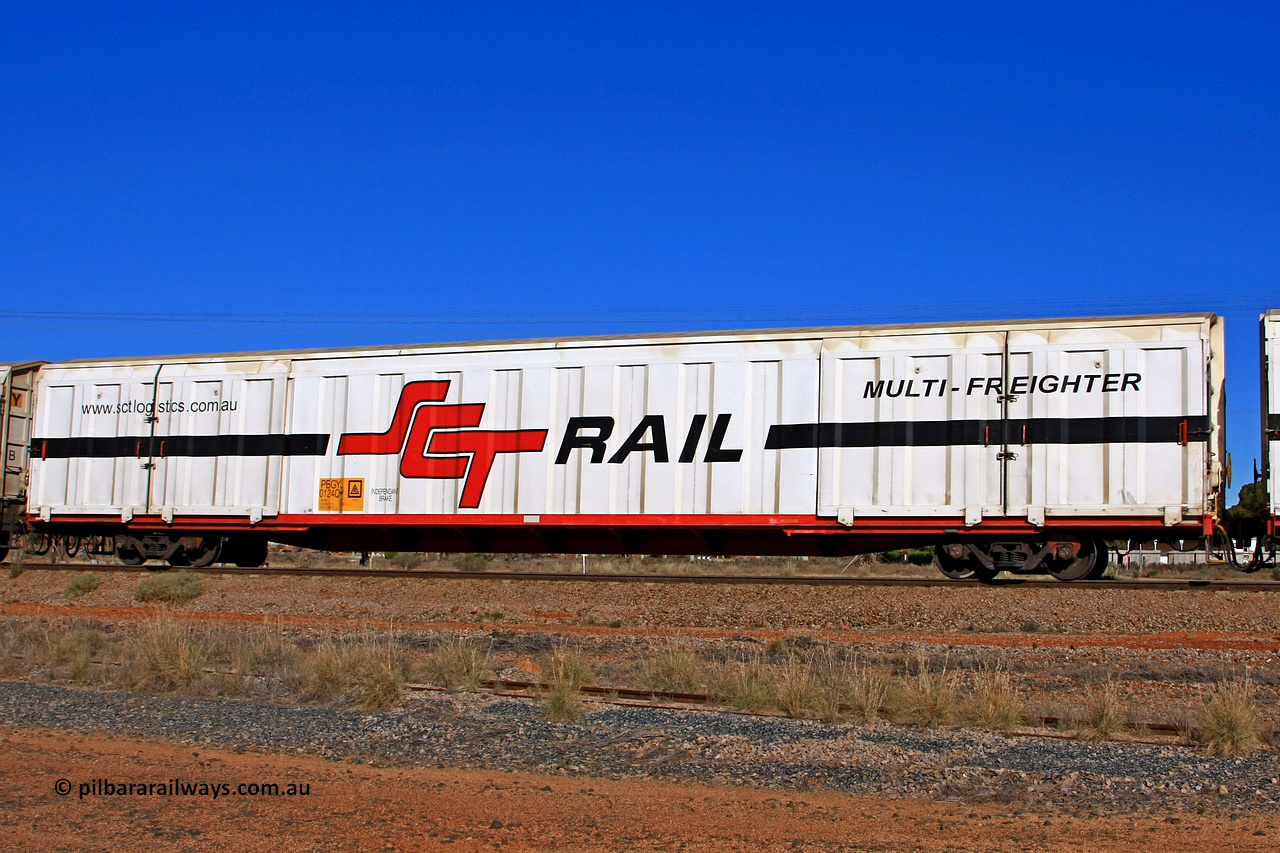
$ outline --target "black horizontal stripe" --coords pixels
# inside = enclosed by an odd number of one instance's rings
[[[1183,437],[1182,423],[1186,422],[1186,440],[1206,442],[1209,435],[1209,420],[1207,416],[1167,417],[1051,418],[1011,419],[1005,423],[999,420],[900,421],[841,423],[780,424],[770,428],[765,445],[767,449],[988,445],[1002,445],[1002,426],[1007,425],[1007,444],[1178,443]]]
[[[248,434],[242,435],[75,437],[65,438],[36,438],[31,440],[30,453],[35,459],[148,457],[284,456],[321,456],[326,453],[329,434]]]
[[[1274,434],[1276,433],[1280,433],[1280,414],[1274,413],[1268,413],[1267,418],[1267,429]]]

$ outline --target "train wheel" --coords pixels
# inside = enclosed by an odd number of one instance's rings
[[[66,557],[71,558],[77,556],[80,552],[83,546],[83,539],[78,536],[69,536],[64,539],[64,552]]]
[[[237,548],[234,561],[237,567],[246,568],[256,568],[265,565],[268,553],[268,544],[266,538],[260,539],[243,539]]]
[[[1088,579],[1093,580],[1101,579],[1109,565],[1111,555],[1110,550],[1105,541],[1100,539],[1095,539],[1095,548],[1098,554],[1098,557]]]
[[[945,546],[939,546],[935,551],[936,562],[940,570],[949,578],[960,580],[970,579],[979,581],[983,583],[990,583],[999,574],[998,570],[988,569],[978,560],[972,556],[962,557],[954,557],[949,555]]]
[[[960,580],[972,578],[981,567],[980,563],[971,557],[953,557],[947,554],[945,546],[941,546],[936,549],[935,557],[938,567],[943,574],[949,578]]]
[[[194,549],[187,549],[184,555],[191,566],[199,568],[207,567],[216,561],[220,555],[221,547],[221,539],[215,538],[202,538],[200,546]]]
[[[123,565],[134,566],[141,565],[146,561],[140,550],[133,546],[124,544],[117,542],[116,547],[116,556]]]
[[[1064,560],[1055,560],[1047,562],[1049,573],[1060,581],[1074,581],[1099,578],[1107,567],[1109,556],[1105,543],[1099,539],[1086,539],[1080,543],[1080,547],[1075,557]]]

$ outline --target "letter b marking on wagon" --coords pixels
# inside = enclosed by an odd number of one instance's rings
[[[404,478],[463,479],[464,483],[459,508],[477,508],[494,461],[498,453],[537,452],[543,449],[548,430],[478,430],[485,403],[430,405],[445,400],[450,380],[430,380],[408,383],[403,388],[389,427],[385,432],[344,434],[340,439],[337,455],[401,454],[400,473]]]

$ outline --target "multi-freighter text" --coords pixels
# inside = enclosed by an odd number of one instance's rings
[[[1014,395],[1033,393],[1111,393],[1131,390],[1138,391],[1143,376],[1138,373],[1109,373],[1105,374],[1055,374],[1010,377],[1008,393]],[[948,380],[939,378],[866,381],[864,399],[885,397],[894,398],[944,397],[948,392],[965,394],[1000,395],[1005,393],[1003,377],[970,377],[963,387],[950,384]]]

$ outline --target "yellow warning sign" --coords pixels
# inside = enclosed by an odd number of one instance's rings
[[[364,508],[364,478],[320,478],[317,511],[350,512],[361,512]]]
[[[25,395],[23,391],[17,390],[11,390],[10,397],[10,407],[16,409],[21,409],[24,407]]]

